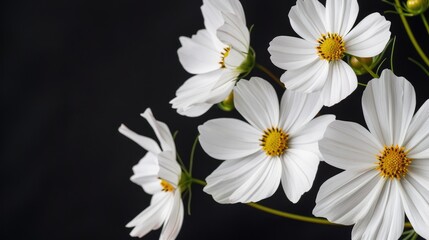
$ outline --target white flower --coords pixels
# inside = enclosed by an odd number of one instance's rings
[[[370,132],[363,127],[353,122],[335,121],[329,125],[323,138],[319,144],[321,152],[326,162],[345,171],[326,181],[321,187],[316,200],[316,206],[312,213],[317,216],[326,217],[329,221],[347,225],[355,224],[352,234],[353,239],[392,239],[396,240],[400,237],[404,227],[404,211],[416,232],[424,238],[429,239],[429,101],[425,102],[418,112],[413,116],[416,104],[414,87],[404,78],[395,76],[390,70],[383,70],[380,79],[371,80],[363,93],[362,104],[365,119]]]
[[[286,88],[301,92],[320,92],[324,106],[331,106],[342,100],[353,92],[357,86],[357,78],[351,67],[341,59],[347,54],[359,57],[373,57],[382,52],[390,37],[390,22],[378,13],[372,13],[366,17],[352,29],[358,14],[358,5],[357,0],[326,0],[326,8],[319,2],[315,0],[298,0],[296,5],[292,7],[289,13],[289,17],[292,27],[301,38],[286,36],[280,36],[273,39],[268,49],[270,53],[273,64],[287,71],[281,76],[281,81],[285,83]]]
[[[237,110],[249,123],[240,120],[227,118],[210,120],[199,127],[201,145],[207,154],[216,159],[225,160],[206,180],[208,185],[203,190],[212,195],[215,200],[221,203],[255,202],[270,196],[276,191],[281,181],[286,196],[294,203],[298,201],[302,194],[311,188],[319,164],[320,156],[317,143],[322,137],[327,125],[335,119],[334,115],[326,115],[313,119],[322,107],[317,94],[305,94],[289,91],[285,92],[279,104],[275,89],[263,79],[253,77],[250,81],[240,80],[234,90],[235,102]]]
[[[153,129],[161,145],[161,147],[152,139],[135,133],[123,125],[120,126],[119,131],[148,151],[138,164],[133,167],[134,174],[130,179],[135,183],[142,186],[145,192],[152,195],[151,204],[135,218],[125,226],[134,228],[129,235],[142,237],[152,230],[157,229],[164,225],[159,239],[175,239],[179,233],[183,220],[184,212],[179,185],[179,181],[181,176],[181,169],[179,165],[176,161],[176,153],[174,141],[167,125],[155,119],[150,109],[147,109],[142,115],[149,123]]]
[[[199,116],[206,112],[212,105],[220,102],[230,94],[236,82],[242,75],[246,74],[253,68],[254,62],[254,54],[250,47],[250,37],[249,31],[246,26],[245,16],[241,5],[238,0],[204,0],[201,8],[204,18],[204,22],[206,29],[199,30],[192,38],[184,37],[179,37],[182,47],[178,49],[179,60],[186,71],[196,75],[187,80],[176,92],[176,97],[170,101],[172,107],[176,109],[179,114],[192,117]]]

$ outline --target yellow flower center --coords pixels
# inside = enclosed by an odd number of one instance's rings
[[[288,147],[287,145],[288,141],[288,134],[284,132],[281,128],[273,127],[274,128],[269,128],[265,130],[263,135],[261,140],[260,138],[262,148],[268,156],[279,156],[283,154]]]
[[[160,183],[162,187],[162,191],[167,192],[173,192],[175,189],[170,183],[163,179],[161,179],[161,183]]]
[[[229,47],[225,47],[221,53],[221,61],[219,63],[221,66],[221,68],[226,68],[225,64],[225,60],[228,55],[229,55],[231,48]]]
[[[329,61],[333,61],[341,59],[343,57],[345,50],[345,44],[343,41],[342,37],[335,33],[327,33],[326,35],[324,34],[317,40],[319,44],[320,45],[316,47],[318,54],[320,58],[321,59]]]
[[[380,173],[384,178],[388,178],[393,179],[393,178],[400,179],[401,177],[405,177],[408,171],[408,166],[412,163],[412,159],[408,158],[404,147],[399,147],[398,145],[394,146],[393,145],[389,147],[385,146],[383,150],[377,155],[377,159],[379,160],[378,165],[379,165],[376,169],[380,171]]]

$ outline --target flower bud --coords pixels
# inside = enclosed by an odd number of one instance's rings
[[[407,0],[406,5],[407,9],[410,13],[419,14],[424,12],[429,6],[429,1],[427,0]]]
[[[371,64],[373,63],[373,59],[372,57],[366,58],[364,58],[352,56],[349,60],[349,65],[350,65],[357,75],[361,75],[367,72],[363,66],[362,63],[369,67],[370,68],[372,68]]]
[[[218,106],[221,110],[226,111],[230,111],[234,110],[234,102],[233,91],[231,91],[231,92],[222,102],[218,103]]]

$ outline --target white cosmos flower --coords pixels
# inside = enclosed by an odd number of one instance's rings
[[[212,105],[220,102],[230,94],[236,82],[242,75],[246,74],[253,68],[254,62],[254,54],[250,47],[250,35],[246,25],[245,17],[242,6],[238,0],[204,0],[201,8],[204,19],[205,29],[200,30],[190,38],[181,36],[179,39],[182,47],[178,49],[179,60],[186,71],[195,75],[187,80],[176,92],[176,97],[170,101],[172,107],[176,109],[179,114],[192,117],[199,116],[206,112]]]
[[[326,0],[326,7],[316,0],[298,0],[296,5],[292,7],[289,13],[289,17],[292,27],[301,38],[286,36],[280,36],[273,39],[270,43],[269,50],[273,64],[287,71],[281,76],[281,81],[285,83],[286,88],[301,92],[320,92],[324,106],[331,106],[342,100],[353,92],[357,86],[357,78],[351,67],[341,59],[347,54],[359,57],[373,57],[382,52],[390,37],[390,22],[378,13],[372,13],[366,17],[352,29],[358,14],[358,5],[357,0]]]
[[[149,123],[153,129],[161,145],[161,148],[154,139],[139,135],[129,129],[124,125],[120,126],[119,131],[148,151],[138,164],[133,167],[134,174],[130,179],[135,183],[142,186],[145,192],[153,195],[149,206],[125,226],[134,228],[129,235],[142,237],[152,230],[158,229],[163,225],[160,239],[166,240],[176,238],[179,232],[183,222],[184,212],[179,185],[179,181],[181,176],[181,169],[179,165],[176,161],[176,153],[174,141],[167,125],[155,119],[150,109],[147,109],[142,115]]]
[[[429,239],[429,101],[427,101],[413,117],[416,103],[414,87],[404,78],[395,76],[390,70],[383,70],[380,79],[371,80],[363,93],[362,104],[364,115],[369,131],[354,122],[335,121],[329,125],[323,138],[319,144],[321,152],[326,162],[345,171],[331,178],[322,185],[316,199],[316,206],[313,211],[314,215],[326,218],[332,222],[348,225],[355,224],[352,234],[352,239],[399,239],[404,228],[404,211],[416,232],[424,238]]]
[[[285,193],[289,200],[295,203],[300,199],[301,195],[311,188],[319,164],[320,156],[317,142],[321,139],[328,124],[336,118],[332,115],[325,115],[313,119],[322,107],[317,94],[303,94],[286,90],[279,104],[275,90],[269,83],[260,78],[253,77],[252,79],[239,81],[234,89],[235,104],[238,111],[249,123],[240,120],[224,118],[211,120],[198,127],[200,134],[199,139],[202,147],[208,155],[216,159],[225,160],[215,171],[206,178],[207,185],[203,190],[211,195],[218,203],[255,202],[270,196],[276,191],[281,181]]]

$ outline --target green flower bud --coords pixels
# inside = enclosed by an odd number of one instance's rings
[[[357,75],[361,75],[367,73],[367,72],[363,66],[362,63],[372,69],[371,63],[372,65],[373,61],[373,58],[371,57],[367,58],[363,58],[352,56],[349,60],[349,65],[350,65]]]
[[[406,5],[407,10],[411,13],[415,14],[419,14],[424,12],[429,6],[429,1],[427,0],[407,0]]]

